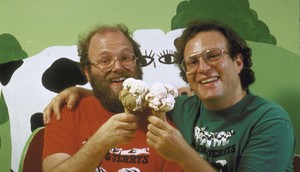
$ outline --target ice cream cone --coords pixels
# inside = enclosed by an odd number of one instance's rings
[[[152,114],[156,116],[165,121],[166,121],[166,112],[171,111],[169,110],[173,109],[175,102],[175,96],[176,98],[178,94],[177,89],[170,85],[168,85],[161,83],[156,83],[152,85],[145,97],[146,101],[148,101],[148,105],[151,109],[152,110]]]
[[[162,111],[156,111],[153,109],[151,109],[152,115],[156,116],[161,119],[165,121],[166,121],[166,112]]]
[[[124,112],[127,113],[132,113],[129,109],[125,108],[124,107]]]
[[[137,111],[141,111],[147,106],[146,102],[147,103],[144,99],[145,95],[148,91],[148,87],[147,86],[143,81],[134,79],[132,78],[127,78],[123,83],[123,88],[119,94],[119,98],[121,101],[124,107],[124,111],[127,113],[132,113]]]

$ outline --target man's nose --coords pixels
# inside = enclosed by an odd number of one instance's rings
[[[206,62],[204,58],[200,57],[199,58],[198,67],[197,71],[204,71],[210,69],[211,69],[211,65]]]
[[[115,57],[113,66],[112,71],[121,70],[123,67],[117,57]]]

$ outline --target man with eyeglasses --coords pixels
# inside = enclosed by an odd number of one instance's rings
[[[194,92],[194,96],[178,96],[173,110],[166,114],[176,126],[176,129],[164,121],[154,116],[147,117],[149,122],[147,137],[147,143],[164,157],[177,163],[186,171],[279,171],[293,171],[293,160],[295,145],[295,137],[293,127],[287,112],[281,107],[273,102],[260,97],[250,92],[249,87],[256,80],[252,69],[251,50],[242,38],[229,28],[216,22],[201,22],[197,21],[190,24],[183,32],[181,36],[174,41],[177,50],[178,64],[181,70],[180,75],[184,81],[188,82]],[[51,103],[45,111],[54,111],[58,113],[57,107],[74,93],[72,90],[66,90],[60,99]],[[73,104],[74,98],[67,103]]]
[[[167,114],[176,126],[178,131],[166,123],[153,116],[149,117],[150,123],[147,136],[149,145],[157,150],[166,158],[186,166],[196,167],[197,171],[213,171],[213,167],[220,171],[279,171],[293,171],[293,160],[295,145],[295,137],[292,124],[287,112],[283,108],[276,104],[251,93],[248,87],[256,80],[252,69],[251,50],[243,39],[230,29],[215,22],[193,22],[185,29],[180,37],[175,40],[178,58],[181,71],[180,76],[189,83],[195,95],[191,96],[178,96],[173,110]],[[198,153],[188,148],[181,136],[182,134],[185,139]],[[172,151],[177,148],[176,152]]]
[[[118,25],[116,26],[103,26],[97,27],[93,30],[85,37],[80,38],[78,44],[78,53],[80,57],[81,68],[93,88],[93,92],[94,96],[89,96],[82,99],[74,111],[70,111],[65,108],[62,109],[62,118],[60,121],[52,120],[52,123],[45,128],[43,158],[43,171],[85,171],[147,171],[152,172],[156,171],[171,172],[182,171],[180,166],[163,158],[153,149],[146,144],[147,122],[146,115],[152,112],[146,112],[134,114],[124,113],[124,109],[118,97],[119,92],[122,90],[122,84],[125,79],[131,77],[138,79],[142,79],[142,72],[141,68],[137,63],[137,58],[142,56],[138,44],[132,39],[128,30],[125,25]]]

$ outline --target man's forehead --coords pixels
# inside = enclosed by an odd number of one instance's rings
[[[117,42],[113,43],[106,43],[98,47],[98,49],[103,49],[113,47],[130,47],[130,45],[128,45],[128,42]]]
[[[114,47],[118,47],[123,46],[123,47],[127,46],[128,47],[132,47],[132,45],[130,41],[122,32],[118,31],[107,31],[99,33],[98,33],[93,36],[90,43],[91,45],[89,46],[93,46],[98,48],[97,49]]]

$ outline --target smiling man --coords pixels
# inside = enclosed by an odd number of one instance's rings
[[[146,141],[147,123],[146,114],[132,114],[124,113],[124,109],[119,99],[119,93],[122,89],[123,82],[126,78],[133,77],[138,79],[142,79],[142,70],[136,63],[141,54],[139,50],[139,46],[131,37],[127,28],[123,25],[115,26],[101,26],[90,32],[87,36],[80,39],[78,45],[78,50],[82,70],[93,88],[94,96],[89,96],[82,99],[74,111],[70,111],[65,108],[62,111],[62,119],[59,121],[53,119],[50,125],[46,126],[44,139],[43,164],[43,171],[118,171],[161,171],[168,172],[181,171],[181,168],[173,162],[168,161],[159,156],[154,150],[147,145]]]
[[[147,135],[149,145],[155,148],[164,157],[181,164],[183,168],[192,171],[211,171],[215,170],[232,172],[239,171],[293,171],[293,160],[295,145],[295,137],[292,124],[288,114],[282,107],[250,92],[249,87],[256,80],[252,69],[251,50],[243,39],[228,27],[215,22],[193,22],[184,30],[182,35],[175,42],[178,55],[182,78],[189,83],[195,95],[191,96],[178,96],[173,110],[167,113],[180,132],[165,122],[153,116],[149,117],[150,124],[148,127],[149,131]],[[196,154],[181,138],[182,133],[186,141],[196,149]]]

